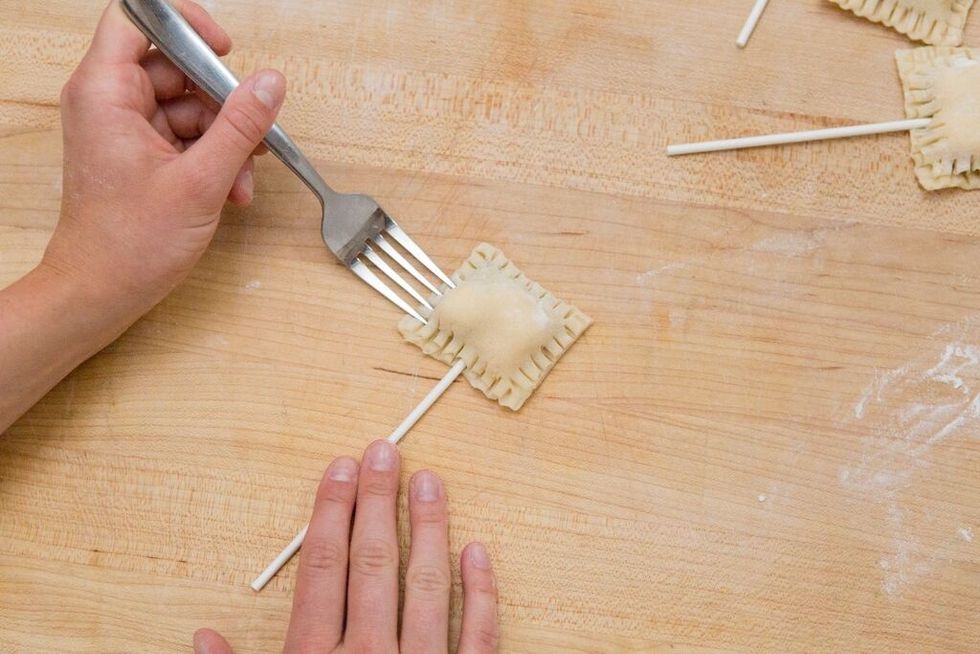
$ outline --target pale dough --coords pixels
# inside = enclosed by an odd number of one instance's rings
[[[427,325],[409,316],[404,316],[397,327],[405,339],[418,346],[427,354],[447,364],[461,358],[466,364],[464,375],[471,385],[502,405],[516,411],[520,408],[563,354],[592,323],[591,318],[578,309],[557,299],[542,287],[529,279],[497,249],[487,244],[479,244],[453,276],[455,289],[442,288],[444,295],[429,298],[434,310],[426,315]]]
[[[839,6],[871,21],[881,23],[892,28],[914,40],[936,45],[959,45],[962,41],[965,22],[974,0],[828,0]]]
[[[916,175],[921,185],[928,190],[952,187],[971,189],[980,188],[980,53],[968,48],[924,47],[916,49],[897,51],[896,58],[905,98],[906,115],[910,118],[931,118],[930,124],[926,128],[911,130],[912,153]]]

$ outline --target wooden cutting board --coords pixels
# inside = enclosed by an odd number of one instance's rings
[[[597,320],[520,413],[504,411],[459,381],[404,442],[405,474],[430,466],[449,483],[453,552],[477,537],[487,542],[500,577],[503,651],[977,651],[980,647],[980,273],[980,193],[924,193],[913,180],[906,135],[895,135],[667,160],[666,143],[903,118],[892,52],[910,45],[903,37],[817,0],[772,1],[746,51],[733,46],[751,1],[363,0],[344,2],[213,0],[204,2],[239,44],[229,61],[237,71],[279,66],[291,82],[282,122],[338,189],[366,191],[379,199],[445,268],[454,268],[480,240],[498,245],[534,279]],[[113,345],[84,365],[0,438],[0,651],[15,652],[187,651],[194,628],[217,627],[241,653],[280,649],[295,581],[295,561],[259,595],[246,584],[306,520],[317,480],[327,462],[388,433],[445,369],[397,337],[395,311],[331,260],[321,243],[314,199],[276,161],[259,166],[257,202],[247,211],[228,210],[214,243],[190,279]],[[8,283],[35,264],[57,219],[60,190],[59,90],[86,46],[102,2],[5,0],[0,6],[0,283]],[[980,43],[980,11],[972,12],[966,43]],[[454,588],[454,634],[459,618],[459,585]]]

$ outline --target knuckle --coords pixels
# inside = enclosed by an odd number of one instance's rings
[[[393,496],[397,488],[397,478],[393,478],[393,475],[378,474],[374,474],[365,477],[361,482],[360,490],[364,494],[370,496]]]
[[[398,556],[393,544],[377,539],[369,539],[359,544],[357,548],[351,551],[350,564],[351,569],[366,576],[376,576],[390,572],[398,563]]]
[[[354,490],[350,484],[333,482],[323,484],[317,498],[317,508],[320,509],[333,505],[348,505],[353,503],[354,497]]]
[[[412,518],[417,526],[438,527],[447,523],[447,516],[444,507],[428,505],[416,505],[413,509]]]
[[[106,83],[119,88],[131,87],[136,88],[144,88],[144,86],[152,89],[148,77],[143,68],[136,66],[122,66],[118,67],[113,67],[110,72],[105,78]]]
[[[496,603],[498,596],[498,591],[495,583],[492,579],[487,581],[486,586],[479,591],[484,594]]]
[[[495,603],[498,595],[496,585],[492,577],[488,576],[486,578],[482,578],[470,583],[470,588],[475,594],[486,597],[491,601]]]
[[[391,652],[397,652],[398,648],[392,643],[386,642],[381,636],[374,634],[364,634],[355,639],[350,642],[345,642],[345,651],[349,651],[353,654],[387,654]]]
[[[142,68],[125,66],[101,66],[85,75],[85,89],[93,95],[101,97],[118,95],[131,89],[144,90],[151,87],[149,80]]]
[[[346,566],[346,555],[343,547],[336,542],[324,540],[318,540],[303,546],[303,562],[306,568],[319,573],[330,573],[338,571]]]
[[[328,651],[327,646],[315,639],[309,638],[284,651],[284,652],[288,651],[288,654],[322,654],[322,652]]]
[[[226,105],[226,117],[229,125],[240,140],[244,143],[251,144],[261,140],[265,131],[263,118],[254,107],[241,103],[235,103],[230,106]]]
[[[481,647],[495,651],[498,645],[499,637],[495,622],[493,625],[485,626],[481,626],[477,628],[474,634],[474,639]]]
[[[216,118],[217,114],[209,108],[202,106],[199,111],[196,126],[199,133],[203,134],[210,128]]]
[[[77,71],[71,75],[62,88],[60,97],[62,105],[73,105],[83,95],[85,86],[83,76]]]
[[[72,74],[62,88],[60,97],[63,104],[81,104],[86,101],[118,96],[121,91],[134,88],[145,92],[151,87],[149,79],[141,67],[117,66],[97,66],[90,63],[83,62]]]
[[[451,586],[451,582],[447,571],[437,566],[420,565],[409,568],[406,577],[406,587],[408,591],[423,595],[440,595],[448,593]]]

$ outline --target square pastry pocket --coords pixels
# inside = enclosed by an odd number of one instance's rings
[[[538,284],[529,279],[497,249],[487,244],[479,244],[453,275],[456,286],[430,298],[433,310],[426,315],[426,325],[407,315],[399,322],[398,329],[406,340],[418,346],[427,354],[449,365],[462,358],[466,365],[464,375],[471,385],[502,405],[516,411],[522,406],[562,355],[592,323],[591,318],[577,308],[559,300]]]
[[[909,118],[928,118],[932,121],[925,127],[910,131],[912,156],[916,175],[921,185],[928,190],[952,187],[971,189],[980,188],[980,57],[978,52],[967,48],[924,47],[896,52],[896,59],[904,93],[906,113]]]
[[[934,45],[958,45],[962,42],[964,25],[974,0],[829,0],[841,7],[873,22],[881,23],[915,40]]]

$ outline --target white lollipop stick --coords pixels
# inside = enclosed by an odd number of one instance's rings
[[[250,583],[250,587],[257,592],[261,590],[278,572],[300,548],[305,538],[309,525],[305,525],[300,531],[292,540],[275,558],[263,571],[257,578]]]
[[[736,43],[739,48],[744,48],[753,32],[763,12],[767,5],[769,0],[756,0],[754,5],[737,39]]]
[[[390,442],[397,444],[439,398],[465,369],[465,363],[459,359],[436,385],[394,430],[387,438]],[[305,538],[309,525],[306,525],[249,586],[255,591],[260,591],[300,548]]]
[[[932,119],[920,118],[861,125],[747,137],[741,138],[682,144],[667,145],[667,155],[671,156],[739,149],[783,144],[796,143],[911,130],[928,126]]]
[[[395,429],[386,439],[396,445],[405,435],[431,407],[463,371],[466,367],[463,361],[459,359],[436,385]]]

